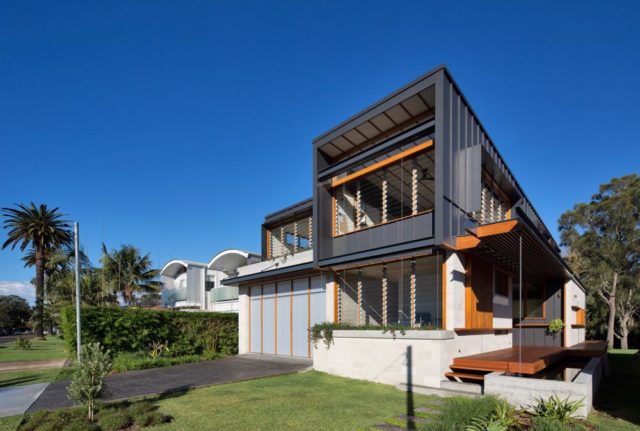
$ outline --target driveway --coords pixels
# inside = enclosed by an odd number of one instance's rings
[[[107,386],[108,394],[102,399],[109,401],[134,397],[168,393],[182,391],[198,387],[241,381],[302,371],[312,366],[312,360],[262,355],[246,354],[209,361],[153,369],[112,374],[107,377]],[[67,396],[68,381],[52,382],[37,400],[29,407],[28,412],[34,412],[39,410],[69,407],[73,405]]]

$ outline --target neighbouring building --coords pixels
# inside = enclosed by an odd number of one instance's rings
[[[171,260],[163,267],[160,273],[163,287],[161,294],[163,307],[184,310],[230,312],[238,312],[238,287],[225,284],[225,279],[235,274],[238,267],[247,265],[260,259],[258,255],[240,250],[224,250],[213,257],[208,264],[200,262],[178,259]]]
[[[237,268],[236,274],[224,283],[239,287],[239,351],[312,358],[315,369],[343,376],[388,383],[443,388],[462,382],[478,382],[492,371],[533,376],[564,358],[600,356],[602,344],[585,342],[585,295],[583,287],[560,255],[560,249],[445,66],[440,66],[372,105],[313,140],[313,198],[267,215],[262,226],[262,261]],[[313,345],[309,338],[309,327],[324,321],[370,328],[366,330],[334,330],[332,345]],[[374,328],[399,324],[414,329],[394,334]],[[558,333],[549,330],[558,319],[564,325]]]

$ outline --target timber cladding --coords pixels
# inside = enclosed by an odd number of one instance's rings
[[[493,328],[493,269],[492,265],[471,256],[467,255],[465,261],[465,329],[488,329]]]

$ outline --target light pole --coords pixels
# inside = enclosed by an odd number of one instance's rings
[[[76,337],[77,359],[80,363],[81,335],[80,303],[80,268],[79,245],[79,223],[75,221],[74,226],[74,237],[75,259],[75,279],[76,301]]]

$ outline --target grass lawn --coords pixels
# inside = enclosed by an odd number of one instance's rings
[[[28,350],[20,350],[14,349],[12,343],[0,345],[0,361],[26,361],[63,359],[68,357],[65,343],[61,338],[50,336],[43,340],[31,339],[32,347]]]
[[[15,386],[63,380],[71,378],[72,369],[67,367],[65,368],[54,368],[38,370],[8,371],[4,371],[0,372],[0,388],[11,386]]]
[[[337,377],[317,372],[312,371],[303,373],[287,375],[192,390],[183,395],[165,398],[158,402],[161,412],[173,416],[173,422],[147,429],[160,430],[194,430],[198,429],[245,430],[266,430],[289,429],[300,431],[305,430],[355,430],[368,429],[390,417],[395,417],[406,412],[407,395],[391,386],[384,385]],[[413,394],[415,407],[427,404],[430,397]]]
[[[604,378],[594,404],[595,408],[589,419],[598,426],[598,430],[613,431],[640,430],[640,403],[639,399],[640,389],[640,357],[637,350],[609,350],[609,356],[611,375]]]
[[[17,415],[19,416],[14,416],[2,418],[0,418],[0,431],[15,431],[20,423],[22,419],[22,415]]]

